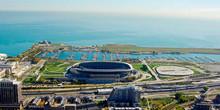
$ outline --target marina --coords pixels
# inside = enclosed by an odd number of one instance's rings
[[[52,52],[54,53],[48,52],[43,52],[37,55],[37,57],[43,57],[57,59],[75,60],[86,61],[109,61],[125,59],[141,58],[149,60],[165,60],[169,59],[170,60],[174,59],[183,62],[183,61],[190,62],[197,62],[197,63],[201,62],[205,63],[210,62],[210,63],[219,62],[220,60],[220,55],[216,54],[198,54],[194,53],[182,54],[144,54],[126,54],[118,53],[104,52],[100,52],[82,51],[61,51],[59,52]]]

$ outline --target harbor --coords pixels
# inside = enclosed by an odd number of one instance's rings
[[[194,53],[184,54],[146,54],[136,54],[138,55],[130,54],[115,53],[107,52],[100,52],[82,51],[60,51],[58,52],[52,52],[54,53],[47,52],[43,52],[37,55],[37,57],[42,57],[56,59],[74,60],[83,61],[109,61],[127,59],[140,58],[150,60],[174,60],[182,62],[195,62],[200,63],[198,62],[205,63],[210,63],[219,62],[220,60],[220,56],[217,54],[198,54]]]

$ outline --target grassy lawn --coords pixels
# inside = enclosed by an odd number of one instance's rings
[[[157,79],[153,76],[149,79],[144,79],[140,81],[153,81]]]
[[[65,72],[67,67],[71,66],[71,64],[65,64],[61,62],[55,61],[47,61],[44,65],[44,66],[45,67],[41,68],[40,73],[47,74],[59,74]]]
[[[141,71],[147,71],[147,67],[143,64],[134,64],[132,65],[133,67],[134,68]]]
[[[36,77],[32,78],[27,78],[22,82],[25,83],[34,83],[36,81]]]
[[[176,100],[175,100],[172,102],[167,106],[162,109],[164,110],[170,110],[178,105],[178,101]]]
[[[176,51],[178,52],[187,53],[193,52],[194,53],[220,53],[217,49],[201,48],[177,48],[161,47],[140,47],[133,45],[121,45],[111,44],[107,44],[109,45],[105,45],[101,47],[103,51],[104,50],[107,50],[113,52],[128,52],[133,51],[148,52],[152,52],[154,51],[160,53],[168,53]]]
[[[200,72],[195,70],[194,71],[193,69],[194,73],[193,75],[197,75],[201,73]]]
[[[148,99],[150,105],[153,110],[161,110],[162,107],[172,102],[173,100],[173,98],[171,97],[164,97],[162,98],[158,98]],[[147,100],[146,98],[142,98],[141,101],[141,105],[145,107],[149,106],[148,105]]]
[[[188,93],[183,93],[184,96],[191,95],[200,95],[202,93],[196,92],[190,92]],[[170,96],[175,96],[175,93],[171,93],[173,94],[170,94]]]
[[[154,69],[152,68],[160,65],[161,64],[150,63],[152,64],[148,64],[148,66],[152,69]]]
[[[162,103],[166,102],[169,103],[173,101],[173,98],[171,97],[167,97],[163,98],[156,98],[151,100],[156,101],[158,101],[156,102]]]
[[[49,76],[41,76],[40,79],[55,78],[60,77],[64,77],[64,75],[51,75]]]
[[[159,78],[163,80],[164,79],[170,79],[172,77],[166,76],[159,76]]]

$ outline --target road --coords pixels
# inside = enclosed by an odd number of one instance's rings
[[[40,62],[36,64],[36,67],[40,67],[37,71],[36,73],[38,73],[40,69],[41,68],[45,65],[43,64],[48,60],[41,60]],[[38,81],[40,78],[42,74],[41,74],[37,77],[36,81]]]
[[[146,65],[148,69],[151,73],[156,79],[158,81],[160,81],[160,79],[156,73],[150,68],[146,62],[146,60],[143,60],[142,63]]]

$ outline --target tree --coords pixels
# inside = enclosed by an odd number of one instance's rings
[[[53,79],[53,83],[57,84],[59,82],[55,79]]]
[[[5,77],[8,78],[11,76],[9,74],[5,74]]]
[[[206,85],[203,89],[205,90],[203,91],[208,91],[209,89],[208,85],[207,87]]]
[[[144,71],[148,70],[147,66],[143,64],[143,66],[139,69],[142,69]]]
[[[78,83],[78,80],[77,79],[73,79],[74,84],[75,83]]]
[[[131,81],[132,81],[131,77],[127,77],[126,80],[130,82]]]
[[[188,99],[187,98],[182,96],[182,97],[179,98],[178,102],[181,103],[188,102],[190,100]]]
[[[175,95],[175,99],[177,99],[177,100],[181,98],[183,95],[183,93],[181,92],[177,92]]]
[[[58,82],[61,83],[63,81],[60,79],[58,79]]]
[[[144,77],[143,76],[143,74],[140,74],[140,78]]]
[[[40,80],[41,83],[45,83],[47,81],[44,79],[40,79]]]
[[[138,78],[135,76],[133,76],[132,79],[135,80]]]
[[[175,109],[178,110],[185,110],[184,107],[180,106],[179,106]]]

